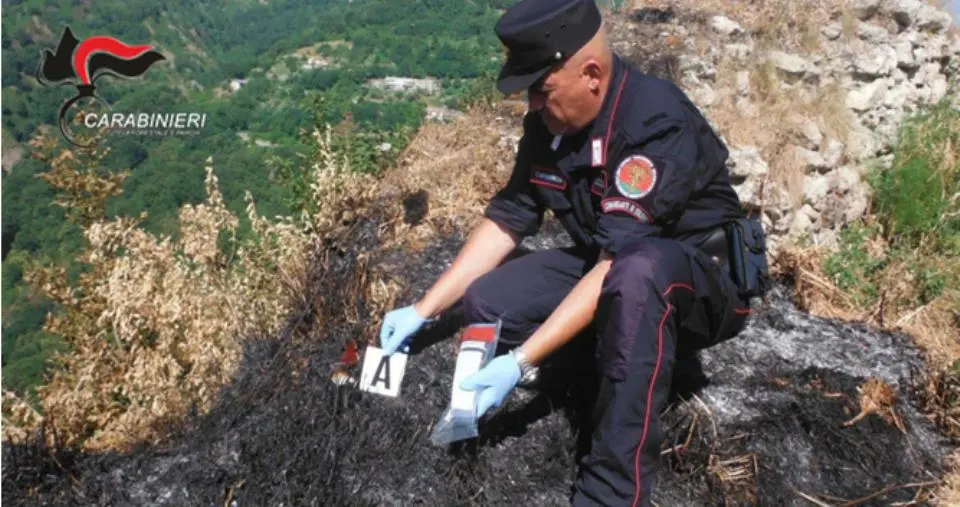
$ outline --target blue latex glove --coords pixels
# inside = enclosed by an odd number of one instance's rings
[[[499,407],[507,396],[517,385],[521,376],[520,368],[512,354],[504,354],[494,359],[479,371],[469,376],[462,381],[460,387],[467,391],[479,391],[477,403],[477,417],[479,418],[491,408]]]
[[[387,313],[382,326],[380,334],[381,347],[384,351],[384,355],[391,355],[399,348],[403,347],[403,352],[409,351],[409,342],[412,337],[429,319],[420,316],[416,311],[413,304]]]

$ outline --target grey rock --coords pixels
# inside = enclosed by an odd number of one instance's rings
[[[831,139],[827,141],[823,154],[825,160],[828,166],[832,167],[836,167],[842,160],[845,148],[845,144],[835,139]]]
[[[744,97],[749,95],[751,88],[751,84],[750,75],[748,71],[738,71],[736,78],[736,82],[737,92],[739,95]]]
[[[838,168],[830,175],[833,179],[832,185],[840,192],[845,193],[852,191],[859,187],[861,183],[861,177],[859,172],[856,168],[848,166],[843,166]]]
[[[803,192],[803,202],[810,205],[818,210],[822,210],[826,204],[824,201],[830,190],[831,184],[830,179],[826,176],[814,173],[815,174],[809,174],[804,177]]]
[[[861,218],[867,212],[869,204],[869,188],[863,185],[857,185],[845,199],[844,216],[845,223],[851,223]]]
[[[733,189],[737,194],[741,205],[749,209],[759,209],[763,207],[764,203],[763,196],[761,192],[762,180],[751,178],[732,185]]]
[[[816,211],[813,207],[808,204],[804,204],[801,208],[798,213],[800,214],[804,214],[811,218],[815,222],[820,219],[820,213]]]
[[[794,79],[803,77],[813,69],[812,65],[805,59],[797,55],[778,51],[771,51],[767,53],[767,58],[783,76]]]
[[[846,6],[849,10],[850,14],[861,20],[864,20],[868,19],[876,14],[880,5],[880,0],[855,0],[846,4]]]
[[[838,23],[833,22],[828,24],[821,28],[821,34],[827,39],[832,41],[838,39],[842,35],[843,31],[842,26]]]
[[[758,149],[752,146],[746,146],[737,148],[730,148],[727,164],[730,174],[734,181],[750,178],[764,178],[769,172],[769,166],[763,159]]]
[[[693,56],[684,55],[679,58],[679,70],[682,74],[691,76],[697,79],[704,79],[711,80],[715,78],[716,74],[716,67],[710,62],[701,58]]]
[[[899,109],[903,107],[914,93],[915,87],[908,82],[905,81],[900,84],[892,86],[886,93],[883,100],[883,106],[892,109]]]
[[[820,214],[810,204],[804,204],[800,210],[794,215],[794,219],[789,233],[794,236],[801,236],[810,233],[811,231],[819,228]]]
[[[951,15],[947,12],[930,5],[924,5],[917,14],[916,23],[917,28],[924,31],[935,33],[941,33],[947,30],[951,25],[953,21]]]
[[[694,102],[696,104],[700,107],[708,107],[714,105],[717,100],[717,94],[712,87],[706,84],[702,84],[701,86],[693,90],[691,94]]]
[[[919,62],[936,62],[939,66],[939,61],[950,54],[950,48],[948,39],[942,35],[934,35],[925,38],[924,42],[914,50],[916,58]]]
[[[915,22],[920,11],[925,6],[920,0],[883,0],[881,6],[884,11],[890,14],[897,23],[903,28],[909,28]]]
[[[878,142],[875,134],[864,127],[856,124],[850,133],[848,140],[847,153],[848,157],[854,161],[861,162],[872,158],[877,154]]]
[[[917,68],[917,60],[915,56],[913,46],[911,42],[907,40],[898,40],[893,45],[896,55],[898,68],[911,70]]]
[[[809,233],[814,229],[815,223],[811,217],[803,213],[797,213],[795,216],[789,231],[790,235],[795,236],[803,236]]]
[[[777,185],[770,185],[772,197],[764,208],[764,216],[768,219],[771,230],[778,232],[787,232],[789,229],[789,225],[793,218],[794,214],[793,206],[789,201],[789,195]]]
[[[835,230],[822,228],[814,235],[814,244],[831,249],[836,249],[839,244],[837,232]]]
[[[794,155],[803,168],[805,173],[810,173],[814,172],[823,173],[828,172],[831,168],[821,154],[815,151],[808,150],[798,146],[793,147]]]
[[[720,34],[729,36],[743,33],[743,29],[739,24],[725,16],[721,15],[718,15],[711,18],[709,23],[712,30]]]
[[[896,68],[898,61],[896,50],[890,46],[883,45],[872,48],[857,55],[854,61],[853,70],[855,76],[860,79],[871,81],[878,78],[889,76],[892,70]]]
[[[949,87],[946,76],[938,74],[930,84],[930,93],[928,97],[928,103],[933,104],[940,102],[946,95]]]
[[[846,107],[859,112],[868,110],[882,100],[882,95],[886,87],[885,81],[881,80],[877,80],[861,86],[849,92],[845,102]]]
[[[859,22],[858,21],[856,31],[859,38],[867,42],[875,44],[887,42],[890,37],[890,35],[886,28],[869,23]]]
[[[736,60],[743,60],[750,56],[752,50],[749,45],[741,43],[732,43],[724,46],[724,52],[729,57]]]
[[[909,81],[908,75],[904,71],[899,68],[895,68],[891,73],[890,77],[893,85],[899,85],[905,83]]]
[[[800,122],[800,131],[807,145],[806,147],[811,150],[818,150],[823,140],[823,135],[818,125],[813,120],[806,119]]]

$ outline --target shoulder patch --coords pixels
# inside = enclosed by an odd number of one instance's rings
[[[601,200],[601,209],[605,214],[620,213],[632,216],[642,223],[651,223],[651,217],[643,207],[629,199],[618,197],[612,197]]]
[[[622,195],[631,199],[639,199],[649,194],[655,186],[657,178],[657,169],[650,159],[641,155],[634,155],[622,160],[615,173],[615,184],[617,189]]]

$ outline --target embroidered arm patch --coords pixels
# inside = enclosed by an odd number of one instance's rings
[[[653,162],[644,155],[634,155],[624,159],[619,165],[615,173],[615,185],[620,194],[630,199],[640,199],[646,196],[654,189],[657,179],[657,170]]]
[[[644,208],[632,200],[620,197],[609,197],[601,201],[601,209],[606,214],[610,214],[619,213],[628,215],[633,217],[642,223],[651,223],[651,218]]]

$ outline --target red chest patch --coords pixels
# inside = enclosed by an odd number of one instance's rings
[[[657,170],[652,161],[646,157],[639,155],[634,155],[623,160],[617,168],[615,176],[615,183],[618,190],[622,195],[631,199],[639,199],[649,194],[653,189],[656,183],[657,177]]]

